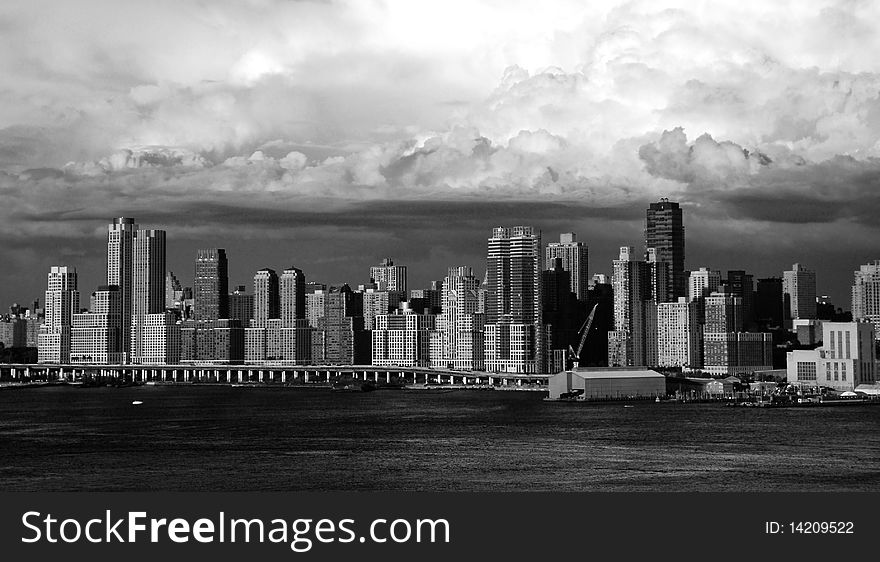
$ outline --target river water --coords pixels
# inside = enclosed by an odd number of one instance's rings
[[[720,405],[636,402],[625,408],[623,403],[581,404],[543,402],[543,393],[503,391],[379,391],[368,393],[333,393],[327,389],[196,386],[0,389],[0,490],[256,491],[260,490],[587,491],[880,491],[880,406],[859,406],[773,409],[727,408]]]

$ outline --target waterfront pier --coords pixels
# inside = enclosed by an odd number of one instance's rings
[[[214,364],[150,365],[20,364],[2,364],[0,368],[0,382],[56,382],[79,383],[92,382],[100,384],[187,383],[241,384],[254,383],[289,385],[327,385],[340,380],[356,380],[390,386],[426,386],[516,388],[523,389],[546,390],[549,375],[535,374],[517,374],[475,371],[460,371],[414,367],[380,367],[365,365],[226,365]]]

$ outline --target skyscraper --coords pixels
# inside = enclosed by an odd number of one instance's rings
[[[875,328],[874,333],[876,338],[880,339],[880,260],[876,260],[870,263],[860,266],[859,271],[854,272],[854,280],[852,288],[852,314],[854,320],[864,320],[873,323]]]
[[[228,318],[228,267],[225,249],[199,249],[195,263],[194,294],[194,308],[193,315],[195,320],[212,320]]]
[[[166,288],[166,234],[164,230],[137,230],[135,234],[132,264],[132,297],[130,346],[128,350],[130,362],[141,363],[144,355],[145,335],[143,330],[147,315],[164,313]]]
[[[134,240],[138,226],[132,218],[121,217],[114,219],[108,228],[107,267],[107,286],[114,285],[119,287],[122,334],[123,341],[122,348],[125,353],[129,353],[131,346],[131,326],[133,291],[132,283],[133,279],[133,264]]]
[[[377,266],[370,267],[370,281],[376,283],[379,290],[394,291],[400,291],[406,294],[407,290],[407,270],[406,266],[400,265],[394,265],[392,258],[386,258]]]
[[[478,370],[483,368],[483,330],[484,314],[478,313],[480,280],[474,275],[472,268],[464,266],[448,268],[448,273],[442,284],[442,313],[437,318],[437,331],[431,336],[438,340],[431,357],[432,367]]]
[[[541,284],[541,235],[529,226],[516,226],[511,228],[497,227],[488,241],[487,276],[488,283],[485,307],[486,323],[484,334],[485,368],[491,371],[520,373],[535,372],[544,372],[549,334],[542,321]]]
[[[250,322],[253,317],[254,307],[254,294],[247,293],[245,285],[239,285],[229,296],[230,318],[239,320],[245,327],[249,326]]]
[[[784,302],[788,304],[788,319],[816,319],[816,278],[815,271],[809,270],[798,263],[794,263],[790,271],[783,271],[783,294]]]
[[[165,290],[165,308],[170,309],[175,308],[180,301],[183,300],[183,290],[179,281],[172,271],[167,271],[166,275]]]
[[[758,280],[755,295],[755,316],[758,323],[763,329],[774,327],[781,327],[783,324],[783,300],[782,279],[777,277],[763,278]]]
[[[292,266],[283,271],[279,281],[280,301],[280,312],[283,328],[295,328],[298,320],[306,318],[305,287],[306,283],[304,274],[301,270]]]
[[[578,242],[575,233],[564,233],[560,235],[560,242],[550,242],[545,251],[545,270],[549,270],[553,267],[555,259],[560,258],[562,262],[562,269],[570,273],[571,283],[571,290],[575,293],[578,300],[586,300],[589,281],[588,264],[588,246],[582,242]]]
[[[609,332],[608,351],[608,366],[639,366],[646,365],[648,361],[647,336],[653,335],[647,325],[649,318],[647,302],[651,302],[651,275],[647,262],[636,260],[635,248],[631,246],[620,247],[619,259],[613,261],[612,281],[614,305],[614,330]]]
[[[279,294],[279,283],[277,274],[273,269],[267,268],[263,268],[256,273],[254,277],[254,313],[251,322],[251,326],[256,327],[267,327],[269,319],[277,319],[280,317]]]
[[[494,229],[492,237],[488,240],[486,321],[493,324],[501,322],[514,323],[541,324],[541,318],[541,235],[529,226],[517,226],[510,228],[499,227]]]
[[[71,331],[73,315],[79,312],[79,293],[77,289],[77,276],[76,269],[65,266],[52,266],[48,275],[45,297],[45,319],[40,328],[38,339],[38,362],[65,363],[69,362],[71,345]]]
[[[685,270],[685,232],[682,211],[677,202],[672,202],[664,198],[656,203],[651,203],[647,211],[645,233],[645,244],[646,256],[648,248],[656,248],[659,260],[671,263],[672,287],[672,297],[687,296],[687,278]]]
[[[702,299],[717,291],[721,283],[721,272],[716,270],[711,270],[705,267],[702,267],[697,270],[689,272],[688,279],[688,286],[687,297],[691,301]]]
[[[742,299],[743,330],[750,331],[755,329],[754,313],[755,311],[754,300],[754,287],[753,276],[747,273],[743,270],[729,270],[727,273],[727,285],[730,292]]]

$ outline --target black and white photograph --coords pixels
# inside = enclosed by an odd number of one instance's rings
[[[0,4],[0,489],[4,492],[679,492],[880,493],[880,3],[864,0],[753,1],[545,0],[153,0],[9,0]]]

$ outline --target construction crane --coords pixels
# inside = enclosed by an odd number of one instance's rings
[[[593,308],[585,322],[582,326],[580,332],[582,332],[581,338],[576,353],[570,344],[567,352],[569,356],[568,358],[572,364],[572,370],[576,369],[579,366],[580,356],[584,346],[595,315],[596,310],[598,306],[598,302]]]

